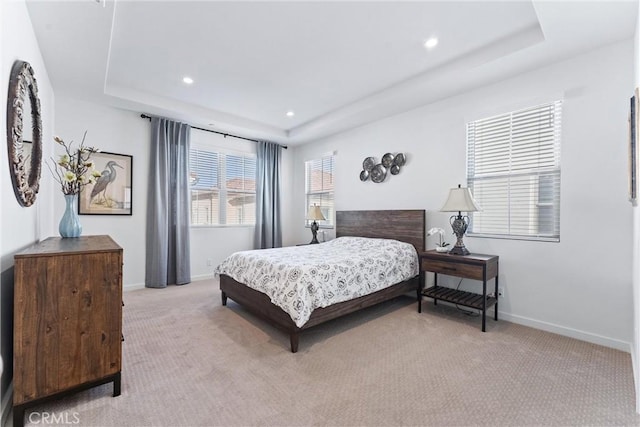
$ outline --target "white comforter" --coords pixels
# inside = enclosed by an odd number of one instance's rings
[[[269,296],[272,302],[289,314],[298,327],[303,326],[308,320],[313,310],[369,294],[418,275],[418,257],[415,249],[411,244],[387,239],[375,239],[356,237],[341,237],[325,243],[303,246],[236,252],[223,261],[215,270],[216,276],[223,274]]]

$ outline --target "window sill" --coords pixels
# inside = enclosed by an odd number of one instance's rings
[[[217,228],[255,228],[255,224],[240,225],[234,224],[221,224],[213,225],[215,224],[199,225],[195,225],[191,224],[189,228],[196,229]]]

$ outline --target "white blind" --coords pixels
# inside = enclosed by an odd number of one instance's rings
[[[219,157],[218,153],[209,151],[191,148],[190,151],[190,173],[189,178],[191,197],[191,224],[196,225],[220,224],[220,210]]]
[[[326,219],[325,221],[318,221],[318,225],[330,226],[334,225],[335,208],[334,207],[334,175],[335,155],[329,155],[321,158],[305,162],[306,199],[305,218],[308,211],[309,207],[315,204],[321,207],[321,211]],[[311,222],[312,221],[307,221],[307,225]]]
[[[225,159],[226,214],[226,224],[240,225],[255,224],[256,198],[255,189],[256,167],[256,158],[239,155],[232,155],[226,154]]]
[[[467,123],[467,146],[468,150],[467,167],[468,185],[482,210],[471,215],[470,233],[494,235],[507,237],[549,240],[560,240],[560,171],[561,101],[550,103]]]
[[[191,147],[190,152],[191,225],[250,225],[255,224],[255,175],[256,161],[255,157],[249,154],[233,154],[217,152],[213,149],[197,148]]]

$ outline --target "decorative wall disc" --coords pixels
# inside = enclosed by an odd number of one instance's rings
[[[364,159],[363,164],[363,169],[368,172],[370,172],[376,164],[376,161],[374,157],[368,157]]]
[[[394,157],[391,153],[387,153],[383,155],[381,163],[385,168],[389,168],[393,163],[394,159]]]
[[[371,171],[371,180],[376,183],[380,183],[383,182],[386,177],[387,173],[387,171],[385,167],[381,164],[377,164]]]

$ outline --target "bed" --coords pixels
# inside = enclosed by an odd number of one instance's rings
[[[290,337],[291,352],[295,353],[298,349],[300,332],[304,330],[325,322],[397,297],[410,292],[419,293],[420,287],[417,270],[415,275],[392,285],[353,299],[314,309],[305,319],[293,319],[291,314],[272,302],[271,297],[223,273],[219,274],[222,304],[226,306],[228,297],[254,314],[288,333]],[[376,210],[374,211],[337,211],[336,216],[336,238],[345,237],[358,237],[396,240],[410,244],[419,253],[425,249],[425,210]],[[313,251],[320,248],[308,248],[307,251]]]

